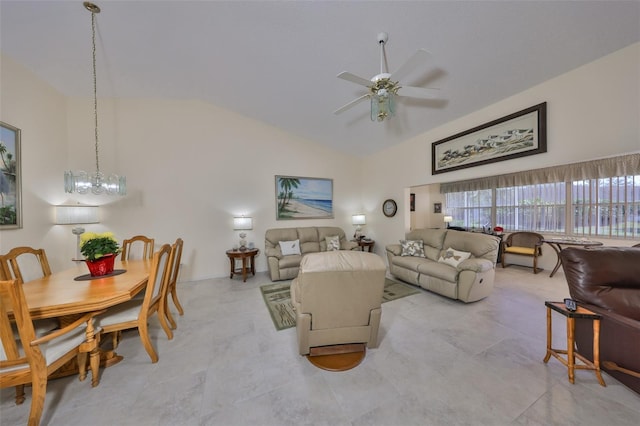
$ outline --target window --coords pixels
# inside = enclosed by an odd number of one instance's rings
[[[445,196],[445,213],[453,217],[452,226],[486,229],[488,225],[499,225],[507,231],[534,231],[544,233],[562,233],[570,235],[622,238],[640,238],[640,154],[629,154],[622,156],[508,174],[440,184],[440,190]]]
[[[605,236],[621,238],[627,237],[632,238],[640,236],[640,176],[623,176],[611,178],[581,180],[572,182],[573,234],[587,236]]]
[[[492,201],[492,190],[480,190],[476,191],[469,191],[446,194],[445,201],[446,199],[447,214],[452,216],[453,220],[449,226],[453,226],[471,228],[481,228],[492,223],[491,217]]]
[[[566,194],[566,183],[548,183],[547,184],[531,185],[496,189],[496,224],[500,224],[507,231],[520,231],[531,230],[551,232],[565,232]]]

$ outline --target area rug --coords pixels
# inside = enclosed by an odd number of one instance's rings
[[[290,290],[291,281],[285,281],[272,284],[264,285],[260,287],[261,292],[274,324],[278,331],[290,328],[295,326],[295,315],[290,297]],[[394,300],[414,294],[419,293],[418,288],[386,278],[383,296],[383,303]]]

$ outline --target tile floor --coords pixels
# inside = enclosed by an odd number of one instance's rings
[[[529,269],[515,266],[497,270],[496,287],[490,298],[468,305],[425,292],[384,304],[379,348],[370,350],[362,364],[351,371],[334,373],[317,369],[297,353],[295,329],[275,331],[258,287],[270,281],[263,272],[245,282],[223,278],[178,284],[186,315],[179,318],[174,340],[168,341],[156,321],[152,319],[152,335],[160,356],[158,364],[151,364],[135,333],[127,333],[118,350],[125,358],[120,364],[101,371],[101,382],[97,389],[72,377],[49,382],[42,425],[399,425],[640,425],[640,396],[603,373],[607,387],[601,387],[592,372],[576,371],[576,384],[568,384],[566,370],[554,357],[544,365],[546,324],[544,300],[561,300],[569,294],[561,271],[550,279],[548,270],[534,276]],[[30,401],[19,407],[13,404],[13,389],[1,390],[0,425],[25,425]],[[564,345],[564,320],[554,316],[555,347]]]

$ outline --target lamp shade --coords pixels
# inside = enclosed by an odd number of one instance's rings
[[[449,223],[453,221],[453,217],[451,216],[444,216],[444,221],[445,223]]]
[[[56,218],[55,224],[82,224],[99,223],[99,210],[98,206],[80,205],[58,205],[60,206],[55,206]]]
[[[364,214],[356,214],[352,216],[352,224],[355,225],[365,225],[366,223],[366,218]]]
[[[250,217],[235,217],[234,216],[233,221],[234,230],[251,230],[252,228],[252,218]]]

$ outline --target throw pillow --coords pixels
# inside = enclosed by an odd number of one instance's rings
[[[449,248],[443,252],[441,256],[438,260],[439,263],[444,263],[454,267],[457,267],[459,263],[467,259],[472,255],[468,252],[459,251]]]
[[[326,239],[326,250],[329,251],[335,251],[340,250],[340,238],[337,234],[336,236],[328,237],[324,238]]]
[[[400,240],[401,245],[402,249],[401,256],[406,256],[425,257],[424,244],[422,240]]]
[[[300,255],[301,253],[300,249],[299,240],[296,240],[292,241],[280,241],[279,243],[281,250],[283,256],[292,255]]]

